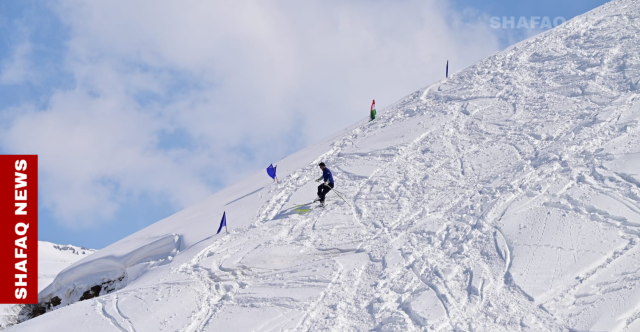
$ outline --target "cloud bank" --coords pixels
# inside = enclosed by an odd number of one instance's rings
[[[261,170],[263,166],[367,116],[369,104],[375,97],[379,108],[444,77],[444,64],[449,59],[455,72],[498,50],[499,42],[486,17],[471,12],[457,13],[445,2],[433,0],[379,1],[167,1],[93,1],[61,0],[49,5],[66,27],[68,38],[59,46],[64,55],[59,66],[73,78],[73,85],[51,90],[44,105],[27,102],[1,111],[0,148],[9,153],[35,153],[40,155],[42,203],[64,226],[75,227],[111,222],[127,199],[144,196],[162,198],[178,209],[192,204],[249,173]],[[20,60],[21,49],[16,49],[13,58],[5,61],[6,84],[22,84],[33,71]]]

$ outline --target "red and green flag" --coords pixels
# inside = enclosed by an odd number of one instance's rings
[[[371,106],[370,115],[370,120],[374,120],[376,116],[376,110],[375,101],[374,99]]]

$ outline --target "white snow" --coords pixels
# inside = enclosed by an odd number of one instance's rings
[[[95,250],[69,245],[60,245],[44,241],[38,241],[38,289],[40,291],[49,285],[54,279],[58,273],[75,262],[95,252]],[[19,305],[10,305],[0,304],[0,329],[6,328],[14,319],[22,307]]]
[[[414,93],[379,113],[377,121],[357,123],[320,143],[277,162],[280,184],[272,183],[264,171],[218,193],[203,202],[156,223],[80,261],[62,272],[40,295],[43,302],[59,295],[67,305],[12,328],[16,331],[52,330],[131,331],[554,331],[635,331],[640,329],[640,175],[640,1],[616,0],[550,31],[494,55],[444,81]],[[326,209],[312,208],[308,213],[295,206],[314,199],[321,160],[334,172],[336,188],[348,198],[352,208],[330,192]],[[117,291],[77,303],[82,290],[118,276],[125,276]],[[227,214],[229,234],[214,235],[224,210]]]

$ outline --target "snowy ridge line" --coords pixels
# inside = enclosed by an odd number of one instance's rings
[[[169,260],[178,253],[180,245],[180,236],[175,234],[170,234],[157,237],[150,242],[122,256],[106,256],[91,260],[83,260],[60,272],[49,286],[40,292],[39,297],[40,302],[49,302],[55,297],[60,298],[62,306],[79,301],[84,292],[96,285],[103,287],[107,282],[116,288],[107,290],[112,291],[125,286],[127,282],[127,268],[142,263],[161,260]]]
[[[282,182],[268,185],[263,173],[221,193],[206,202],[153,225],[131,238],[132,243],[143,244],[155,235],[180,234],[182,252],[165,263],[140,264],[126,269],[131,277],[125,291],[101,298],[104,310],[126,329],[194,331],[228,330],[247,331],[538,331],[637,330],[640,248],[637,244],[640,203],[637,170],[640,164],[640,103],[634,84],[640,77],[640,2],[617,0],[590,13],[488,58],[436,84],[409,95],[382,112],[376,121],[359,124],[277,163]],[[335,173],[337,187],[353,204],[352,209],[336,198],[324,208],[300,214],[292,211],[292,203],[308,201],[315,192],[318,161],[323,160]],[[74,310],[60,310],[56,314],[81,321],[104,322],[103,331],[116,329],[91,305],[96,299],[74,304]],[[225,211],[234,218],[230,234],[213,235],[211,217]],[[116,245],[108,253],[127,251]]]
[[[70,245],[65,245],[57,244],[46,241],[38,241],[38,290],[46,288],[54,279],[56,275],[67,267],[87,256],[97,251],[96,250]],[[24,305],[15,305],[11,304],[5,305],[0,305],[0,331],[30,318]]]

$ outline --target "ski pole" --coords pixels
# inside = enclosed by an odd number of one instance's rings
[[[337,193],[342,194],[340,191],[333,189],[331,190],[333,190]]]
[[[332,188],[332,190],[336,192],[336,193],[340,195],[345,195],[339,191]]]
[[[352,207],[340,193],[336,190],[332,188],[335,193],[350,207]],[[325,184],[326,186],[330,188],[329,186]]]
[[[348,201],[343,197],[342,196],[340,193],[336,192],[337,195],[350,207],[352,207],[350,203],[348,203]]]

